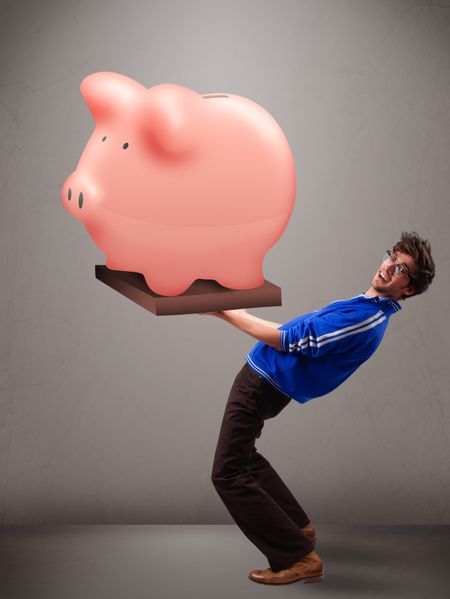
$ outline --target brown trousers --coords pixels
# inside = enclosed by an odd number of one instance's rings
[[[231,389],[222,422],[213,464],[212,481],[218,493],[235,522],[252,543],[266,556],[273,571],[278,571],[289,567],[312,551],[315,546],[299,531],[311,521],[287,487],[269,463],[255,448],[255,440],[260,437],[265,420],[273,418],[291,401],[245,363],[236,377]]]

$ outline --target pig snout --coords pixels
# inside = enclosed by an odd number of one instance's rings
[[[87,181],[85,177],[79,177],[76,172],[65,181],[61,193],[61,200],[64,206],[71,215],[84,222],[90,220],[98,200],[98,190],[94,191],[95,187]]]
[[[82,191],[80,191],[78,195],[78,203],[79,209],[82,209],[84,200],[84,195]],[[73,188],[69,187],[67,193],[67,200],[70,201],[72,200],[72,189]]]

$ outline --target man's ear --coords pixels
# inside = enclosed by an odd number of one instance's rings
[[[417,292],[412,288],[408,288],[410,287],[403,289],[403,294],[409,296],[411,296],[415,294]]]

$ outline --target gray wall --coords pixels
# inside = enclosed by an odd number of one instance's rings
[[[149,87],[160,82],[178,82],[200,92],[228,92],[252,98],[271,112],[286,132],[296,161],[298,188],[295,212],[283,236],[265,258],[264,275],[283,288],[283,307],[251,310],[256,315],[281,322],[339,299],[365,292],[386,248],[396,241],[401,231],[415,229],[431,242],[437,265],[437,277],[427,294],[402,303],[403,311],[393,316],[379,352],[336,392],[302,406],[292,402],[280,416],[266,425],[259,445],[298,497],[315,523],[450,523],[449,299],[450,3],[406,0],[225,1],[13,1],[1,2],[0,75],[1,186],[0,247],[0,511],[2,524],[77,523],[219,523],[232,522],[210,482],[212,458],[228,391],[254,340],[216,318],[194,315],[157,318],[94,279],[94,265],[105,260],[81,224],[70,217],[60,204],[59,189],[76,164],[94,124],[78,88],[85,75],[106,69],[127,74]]]

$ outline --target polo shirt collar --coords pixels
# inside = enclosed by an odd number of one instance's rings
[[[374,303],[379,304],[380,308],[381,308],[385,311],[392,313],[400,311],[402,308],[399,302],[393,299],[394,298],[376,296],[374,297],[365,295],[363,292],[361,296]]]

